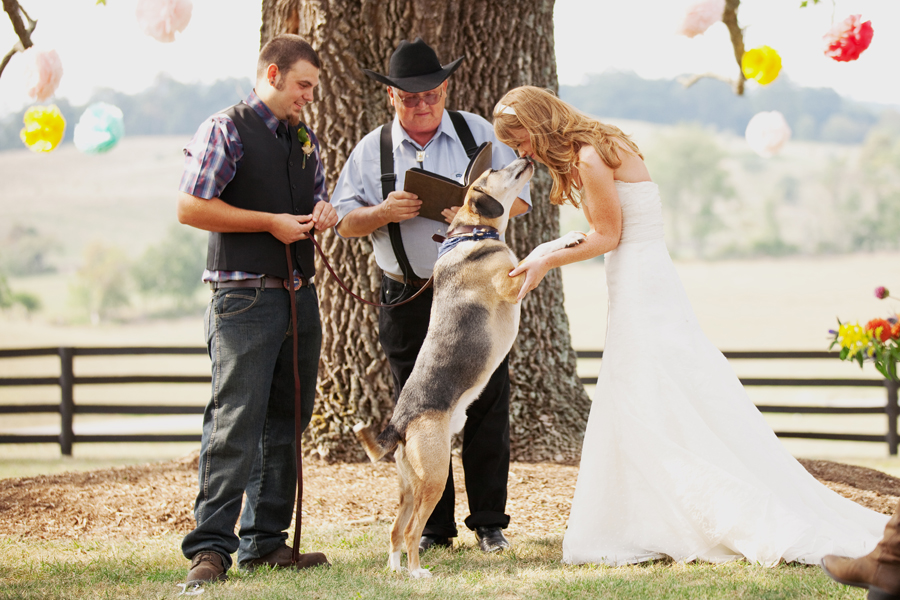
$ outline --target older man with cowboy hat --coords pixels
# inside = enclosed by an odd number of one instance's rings
[[[444,177],[460,181],[481,143],[492,142],[492,167],[498,170],[516,158],[514,152],[496,140],[491,124],[476,114],[446,110],[448,78],[462,64],[463,56],[442,67],[434,50],[419,37],[412,42],[402,41],[390,58],[388,76],[364,68],[365,75],[387,86],[388,99],[396,111],[393,120],[367,134],[353,150],[342,171],[331,200],[340,220],[335,230],[344,238],[371,236],[376,262],[383,271],[381,302],[393,304],[408,298],[427,282],[437,259],[439,244],[431,237],[444,234],[458,207],[443,209],[444,223],[419,216],[422,200],[404,189],[406,170],[417,167]],[[468,418],[463,431],[462,458],[470,514],[464,524],[475,532],[481,550],[494,553],[510,546],[502,531],[510,521],[505,511],[509,456],[509,381],[508,358],[502,362],[480,396],[467,410]],[[379,309],[379,336],[393,375],[395,403],[411,371],[427,332],[433,295],[429,289],[415,300],[402,306]],[[426,524],[420,544],[421,551],[434,546],[450,547],[458,533],[454,515],[455,496],[451,468],[443,496]],[[511,210],[512,217],[530,210],[527,187]]]

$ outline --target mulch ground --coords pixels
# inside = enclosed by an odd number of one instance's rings
[[[197,453],[173,461],[85,472],[0,480],[0,537],[43,539],[105,539],[189,532],[194,524],[192,509],[197,483]],[[309,459],[304,466],[304,526],[334,525],[350,527],[377,522],[390,523],[396,508],[396,472],[392,463],[329,464]],[[577,474],[577,467],[550,463],[513,463],[511,467],[507,511],[514,518],[507,533],[510,537],[556,535],[564,531]],[[900,479],[872,469],[819,460],[800,460],[804,467],[820,481],[840,494],[884,514],[891,514],[900,499]],[[457,498],[457,518],[460,522],[467,515],[461,466],[457,463],[455,467]]]

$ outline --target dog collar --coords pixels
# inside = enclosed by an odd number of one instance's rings
[[[478,241],[488,239],[499,240],[500,236],[499,232],[496,228],[488,226],[461,226],[452,230],[447,238],[442,240],[442,244],[439,250],[438,259],[446,253],[453,249],[460,243],[464,241]],[[436,235],[434,238],[441,237]]]

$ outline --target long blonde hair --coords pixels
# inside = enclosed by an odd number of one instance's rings
[[[553,180],[550,199],[553,204],[561,205],[567,202],[579,207],[580,190],[574,179],[573,166],[577,166],[579,149],[589,143],[609,167],[615,169],[622,165],[622,160],[619,156],[619,149],[631,152],[644,159],[637,145],[617,127],[605,124],[584,114],[561,100],[548,90],[531,86],[522,86],[508,91],[495,107],[493,114],[494,131],[499,141],[512,147],[516,144],[515,132],[527,131],[535,155],[548,167]]]

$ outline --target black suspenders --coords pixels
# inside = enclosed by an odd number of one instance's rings
[[[380,140],[380,152],[382,195],[384,201],[390,192],[395,190],[397,177],[394,170],[392,135],[393,120],[382,126]],[[398,260],[404,279],[404,283],[408,283],[416,277],[403,246],[400,223],[391,222],[388,226],[392,248]],[[447,111],[469,159],[473,158],[478,148],[470,129],[463,116],[457,111]]]

